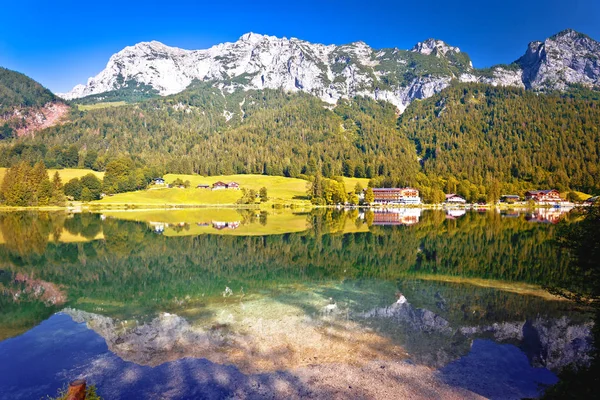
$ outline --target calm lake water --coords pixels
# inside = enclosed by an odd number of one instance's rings
[[[115,211],[102,214],[28,213],[0,213],[0,399],[34,399],[53,394],[73,378],[84,377],[106,398],[235,398],[242,386],[267,386],[276,378],[291,386],[298,380],[293,371],[317,369],[327,365],[358,366],[377,361],[425,368],[444,384],[494,398],[515,398],[537,396],[540,385],[556,383],[555,373],[570,363],[585,363],[589,351],[590,315],[570,303],[551,296],[542,287],[566,280],[567,257],[551,244],[561,211],[505,212],[424,211],[413,209],[378,212],[319,210],[310,212],[198,209],[181,211]]]

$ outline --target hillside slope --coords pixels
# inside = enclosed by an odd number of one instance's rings
[[[46,88],[23,74],[0,67],[0,140],[16,136],[31,134],[39,130],[52,126],[67,114],[69,107]]]
[[[456,183],[446,189],[452,192],[456,191],[459,181],[466,180],[478,187],[496,182],[510,184],[504,189],[516,192],[525,187],[556,187],[562,190],[576,188],[597,193],[600,189],[600,93],[584,91],[562,94],[539,95],[522,89],[492,87],[473,84],[462,84],[447,89],[432,98],[413,104],[400,118],[399,125],[402,132],[414,141],[421,160],[422,169],[427,176],[450,178]],[[462,189],[463,195],[479,189]]]

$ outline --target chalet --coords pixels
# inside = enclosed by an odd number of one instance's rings
[[[525,193],[525,198],[528,202],[530,200],[542,204],[550,204],[559,203],[563,200],[560,197],[560,193],[555,188],[550,190],[535,190],[529,191]]]
[[[514,203],[520,201],[520,196],[516,195],[502,195],[500,199],[500,202],[505,203]]]
[[[419,190],[412,188],[373,188],[374,199],[373,203],[378,204],[421,204],[421,200],[419,196]]]
[[[196,188],[201,189],[209,189],[210,187],[210,185],[206,184],[198,184]]]
[[[230,189],[239,190],[240,188],[239,184],[235,182],[231,182],[227,183],[220,181],[216,182],[212,185],[212,190]]]
[[[446,194],[445,197],[445,203],[454,204],[466,204],[466,200],[460,196],[459,196],[455,194]]]
[[[163,178],[154,178],[153,181],[155,185],[164,185],[165,183],[165,182]]]
[[[212,190],[218,190],[227,189],[227,187],[228,187],[226,183],[219,181],[212,184]]]

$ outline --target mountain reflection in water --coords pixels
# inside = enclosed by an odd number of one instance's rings
[[[169,365],[189,356],[220,365],[231,365],[245,375],[328,365],[361,365],[376,361],[393,363],[401,360],[436,368],[446,368],[450,377],[480,338],[517,347],[532,369],[543,367],[556,371],[572,363],[585,363],[589,352],[590,321],[587,314],[570,303],[551,296],[540,287],[565,280],[567,257],[553,248],[554,224],[530,224],[526,215],[468,212],[449,220],[446,211],[396,210],[391,212],[323,210],[308,212],[237,210],[150,211],[68,215],[61,213],[0,213],[0,337],[0,357],[18,349],[23,338],[8,339],[29,330],[25,337],[38,336],[35,324],[60,317],[62,329],[74,329],[69,323],[83,323],[106,343],[106,351],[129,363],[145,367]],[[96,376],[89,365],[64,367],[68,376]],[[61,343],[57,342],[22,358],[29,363]],[[1,371],[16,379],[28,374],[25,363],[22,370]],[[536,395],[533,385],[517,392],[524,396]],[[59,372],[49,365],[44,373],[57,379]],[[0,380],[0,393],[20,394],[18,387],[3,393]],[[482,343],[477,349],[492,349]]]

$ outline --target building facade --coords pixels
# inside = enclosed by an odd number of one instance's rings
[[[555,189],[551,189],[549,190],[535,190],[529,191],[525,193],[525,198],[527,201],[531,200],[540,203],[551,204],[560,203],[562,200],[559,192]]]
[[[374,200],[373,202],[376,204],[421,204],[421,200],[419,196],[419,190],[412,188],[373,188]]]
[[[466,202],[466,200],[460,196],[459,196],[455,194],[446,194],[445,197],[445,201],[446,203],[457,204],[465,204]]]

